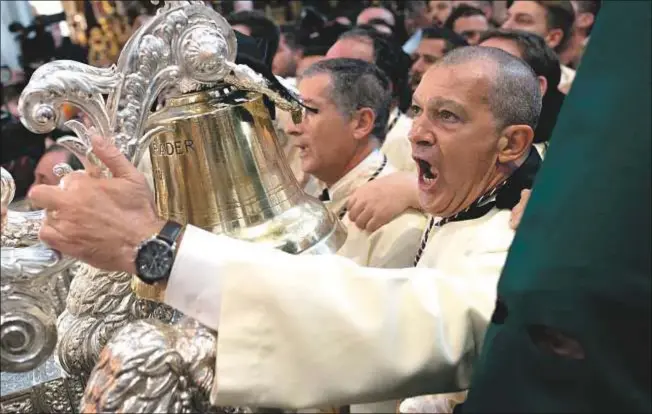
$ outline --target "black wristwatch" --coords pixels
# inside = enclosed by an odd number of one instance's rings
[[[152,237],[144,241],[138,246],[136,258],[135,262],[138,276],[140,280],[147,284],[153,284],[167,281],[171,272],[175,256],[177,245],[177,240],[181,233],[183,226],[173,221],[168,220],[158,235]]]

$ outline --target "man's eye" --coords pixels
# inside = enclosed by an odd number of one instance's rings
[[[451,112],[446,110],[440,110],[438,114],[439,118],[446,122],[455,122],[459,121],[459,117]]]
[[[421,108],[415,105],[411,105],[408,109],[407,113],[406,115],[410,118],[414,118],[420,115],[421,113]]]
[[[521,24],[530,24],[533,22],[527,17],[520,16],[518,17],[517,17],[516,21]]]
[[[303,107],[303,115],[302,113],[303,118],[310,118],[310,117],[319,113],[319,110],[315,108],[309,108]]]

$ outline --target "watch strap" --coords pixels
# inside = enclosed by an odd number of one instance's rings
[[[168,220],[156,237],[166,242],[171,246],[175,244],[180,234],[183,227],[182,225],[174,221]]]

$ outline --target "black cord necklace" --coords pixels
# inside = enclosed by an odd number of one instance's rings
[[[387,164],[388,160],[386,156],[387,155],[383,155],[383,160],[381,164],[378,169],[375,170],[375,171],[367,181],[367,183],[372,181],[377,178],[379,174],[380,174]],[[348,211],[348,207],[346,205],[339,210],[338,217],[341,221],[342,220]]]
[[[495,196],[498,191],[506,182],[503,182],[485,194],[480,197],[468,207],[462,211],[452,216],[438,219],[432,216],[422,238],[420,245],[414,260],[413,266],[416,267],[422,256],[429,239],[430,234],[434,228],[439,228],[448,223],[453,221],[457,221],[465,217],[467,213],[475,209],[482,208],[488,212],[495,204]]]

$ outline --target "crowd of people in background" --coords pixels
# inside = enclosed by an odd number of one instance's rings
[[[360,59],[376,64],[391,80],[392,102],[386,139],[383,145],[392,164],[402,170],[416,169],[409,155],[409,145],[403,138],[410,125],[406,116],[412,93],[429,67],[451,50],[463,46],[481,44],[501,48],[527,61],[541,79],[546,102],[543,119],[535,138],[539,148],[545,147],[564,96],[569,90],[600,8],[600,2],[593,0],[554,1],[510,1],[505,14],[499,17],[493,1],[406,0],[400,10],[378,6],[364,8],[345,1],[327,15],[307,2],[297,21],[279,25],[260,10],[253,10],[253,2],[238,2],[227,18],[235,29],[258,40],[265,53],[274,74],[292,82],[314,63],[327,58],[344,57]],[[14,71],[2,85],[3,149],[2,164],[14,174],[18,183],[17,197],[23,196],[34,177],[33,171],[39,159],[44,154],[46,139],[27,132],[17,121],[17,100],[30,75],[38,65],[53,59],[69,59],[85,62],[85,49],[71,43],[69,38],[61,36],[59,25],[36,19],[33,28],[14,27],[14,33],[32,29],[38,35],[27,40],[23,48],[25,71]],[[156,6],[148,4],[141,12],[131,7],[129,17],[135,29],[155,14]],[[34,51],[54,51],[49,56],[33,57]],[[66,135],[66,131],[56,131],[49,139]],[[301,172],[295,168],[297,175],[305,180]]]

